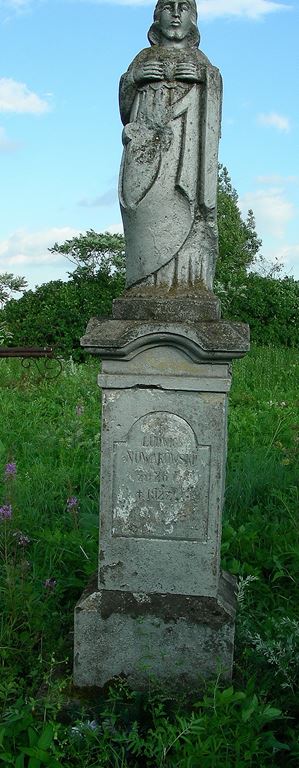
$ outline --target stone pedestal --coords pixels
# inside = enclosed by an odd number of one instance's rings
[[[103,360],[99,384],[103,391],[102,422],[100,525],[100,552],[97,584],[83,595],[75,610],[75,652],[74,679],[77,686],[103,686],[117,676],[125,676],[134,688],[145,688],[150,675],[174,690],[178,684],[197,686],[201,679],[219,673],[230,679],[232,671],[235,609],[234,578],[220,572],[221,518],[224,491],[227,437],[227,397],[231,382],[230,361],[248,350],[248,326],[220,321],[217,301],[206,291],[203,323],[202,304],[193,297],[163,298],[158,296],[144,300],[141,311],[137,296],[116,301],[113,320],[90,320],[82,345]],[[182,321],[190,310],[192,321]]]

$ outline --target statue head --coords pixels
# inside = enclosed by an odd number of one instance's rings
[[[164,41],[169,44],[183,44],[187,47],[198,47],[200,39],[200,35],[197,24],[197,8],[195,0],[158,0],[154,12],[154,21],[148,33],[148,38],[151,45],[163,45]]]

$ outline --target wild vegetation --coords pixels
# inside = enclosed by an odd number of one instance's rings
[[[43,378],[33,369],[25,372],[19,361],[0,360],[0,599],[1,603],[0,764],[17,768],[84,768],[152,766],[181,766],[185,768],[228,768],[298,766],[299,759],[298,696],[299,662],[298,580],[299,574],[298,504],[299,425],[298,420],[298,358],[292,349],[254,348],[245,359],[234,364],[233,386],[230,398],[228,468],[223,528],[223,567],[237,575],[239,597],[233,685],[223,685],[219,678],[205,685],[199,677],[197,690],[189,691],[188,697],[178,690],[175,700],[149,675],[147,694],[129,691],[121,680],[101,696],[84,697],[71,687],[73,606],[97,567],[100,418],[100,396],[96,381],[98,363],[91,359],[83,366],[69,360],[63,364],[63,372],[56,380]]]
[[[10,296],[26,287],[25,278],[0,274],[0,344],[54,346],[63,357],[61,376],[56,361],[48,361],[47,377],[33,367],[25,370],[19,360],[0,360],[0,638],[1,660],[0,693],[0,763],[6,768],[124,768],[176,766],[183,768],[272,768],[299,765],[298,683],[299,660],[298,581],[299,577],[298,490],[299,424],[298,419],[298,358],[294,351],[299,339],[299,282],[284,277],[262,262],[252,211],[244,222],[238,207],[238,199],[225,168],[219,168],[218,214],[220,251],[214,288],[221,299],[223,318],[250,322],[253,341],[259,343],[244,360],[235,363],[229,414],[229,444],[225,507],[223,520],[222,565],[238,579],[238,604],[233,685],[223,685],[220,676],[206,684],[199,676],[197,690],[177,692],[175,699],[149,674],[147,693],[131,692],[121,679],[107,691],[90,696],[72,689],[73,606],[97,568],[100,435],[100,395],[96,382],[98,362],[85,358],[78,342],[91,315],[109,315],[113,300],[124,288],[124,237],[91,231],[49,249],[67,257],[74,267],[67,281],[51,281],[15,300]]]
[[[72,266],[68,281],[55,280],[28,291],[19,299],[8,299],[7,280],[12,275],[0,275],[0,305],[2,294],[4,307],[0,312],[0,338],[1,327],[6,329],[6,340],[13,345],[52,345],[64,356],[72,355],[76,360],[83,360],[83,354],[80,348],[80,340],[90,316],[110,314],[113,299],[121,293],[124,287],[124,239],[121,235],[90,231],[49,248],[52,253],[65,256]],[[253,211],[248,211],[247,219],[243,220],[238,205],[238,197],[225,167],[219,167],[218,205],[219,251],[214,289],[221,301],[223,318],[250,323],[252,340],[261,345],[275,344],[293,347],[299,344],[299,282],[290,277],[281,277],[276,265],[267,265],[260,254],[261,242],[256,232]],[[24,278],[15,278],[15,283],[10,283],[10,290],[20,290],[20,282]]]

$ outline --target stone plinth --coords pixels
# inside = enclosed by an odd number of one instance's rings
[[[103,359],[99,384],[103,391],[102,420],[100,525],[100,552],[97,585],[84,594],[76,607],[75,624],[75,684],[82,686],[102,686],[116,676],[124,675],[134,687],[143,688],[150,674],[175,689],[178,682],[194,686],[203,678],[220,672],[228,679],[232,671],[235,607],[234,578],[220,572],[221,520],[225,480],[227,411],[227,398],[231,381],[230,361],[245,354],[248,348],[248,326],[221,321],[189,322],[125,319],[121,310],[122,319],[91,320],[82,346]],[[144,314],[151,317],[152,303]],[[119,302],[114,312],[119,314]]]
[[[221,518],[224,492],[227,437],[227,398],[231,381],[230,362],[244,355],[249,347],[247,326],[221,321],[219,301],[212,292],[218,249],[217,207],[218,153],[221,120],[222,82],[220,72],[198,48],[200,38],[195,0],[186,3],[157,3],[148,36],[150,47],[139,52],[121,78],[119,93],[124,145],[119,182],[119,198],[125,234],[126,293],[115,301],[112,320],[92,319],[81,342],[84,348],[104,361],[99,381],[103,394],[101,462],[100,549],[97,583],[77,604],[75,619],[75,683],[80,686],[103,686],[116,676],[125,676],[131,685],[143,689],[151,675],[176,691],[178,684],[192,689],[203,678],[220,673],[228,679],[232,673],[235,603],[233,578],[220,572]]]
[[[137,593],[99,589],[85,593],[77,605],[75,617],[75,641],[74,680],[76,685],[83,687],[103,686],[114,678],[125,676],[132,689],[147,689],[150,678],[174,691],[184,687],[190,691],[198,689],[203,679],[220,673],[224,679],[230,679],[233,660],[235,608],[234,579],[224,573],[220,580],[217,599],[205,597],[155,593]]]
[[[164,322],[206,322],[220,320],[220,302],[212,292],[199,280],[195,288],[178,287],[174,290],[167,291],[166,296],[164,287],[156,286],[150,287],[136,286],[127,290],[123,296],[113,301],[113,318],[125,320],[160,321],[162,317]]]

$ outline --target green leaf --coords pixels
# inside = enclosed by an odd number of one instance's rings
[[[275,572],[272,578],[272,583],[273,583],[278,580],[285,577],[285,575],[284,571],[280,570]]]
[[[277,751],[290,751],[290,747],[288,744],[278,741],[275,736],[271,733],[270,733],[267,739],[267,745]]]
[[[37,745],[40,749],[45,750],[47,750],[52,743],[53,741],[53,732],[54,734],[53,728],[51,724],[48,724],[38,740]]]
[[[222,691],[219,695],[219,699],[221,703],[231,701],[234,695],[234,690],[232,686]]]
[[[38,740],[38,735],[35,730],[31,727],[29,727],[28,730],[29,743],[30,747],[32,747],[36,745]]]
[[[245,698],[246,700],[246,693],[243,691],[236,691],[234,695],[234,701],[244,701]]]
[[[279,709],[274,707],[268,706],[267,705],[264,709],[263,714],[263,718],[265,721],[269,721],[278,718],[282,716],[282,711]]]
[[[17,757],[15,764],[15,768],[24,768],[24,752]]]
[[[38,748],[39,747],[22,747],[23,751],[27,756],[38,759],[38,760],[46,762],[49,762],[49,756],[47,752]]]
[[[258,707],[258,700],[256,696],[257,695],[254,695],[251,700],[248,706],[243,709],[242,714],[242,720],[243,722],[247,722]]]

